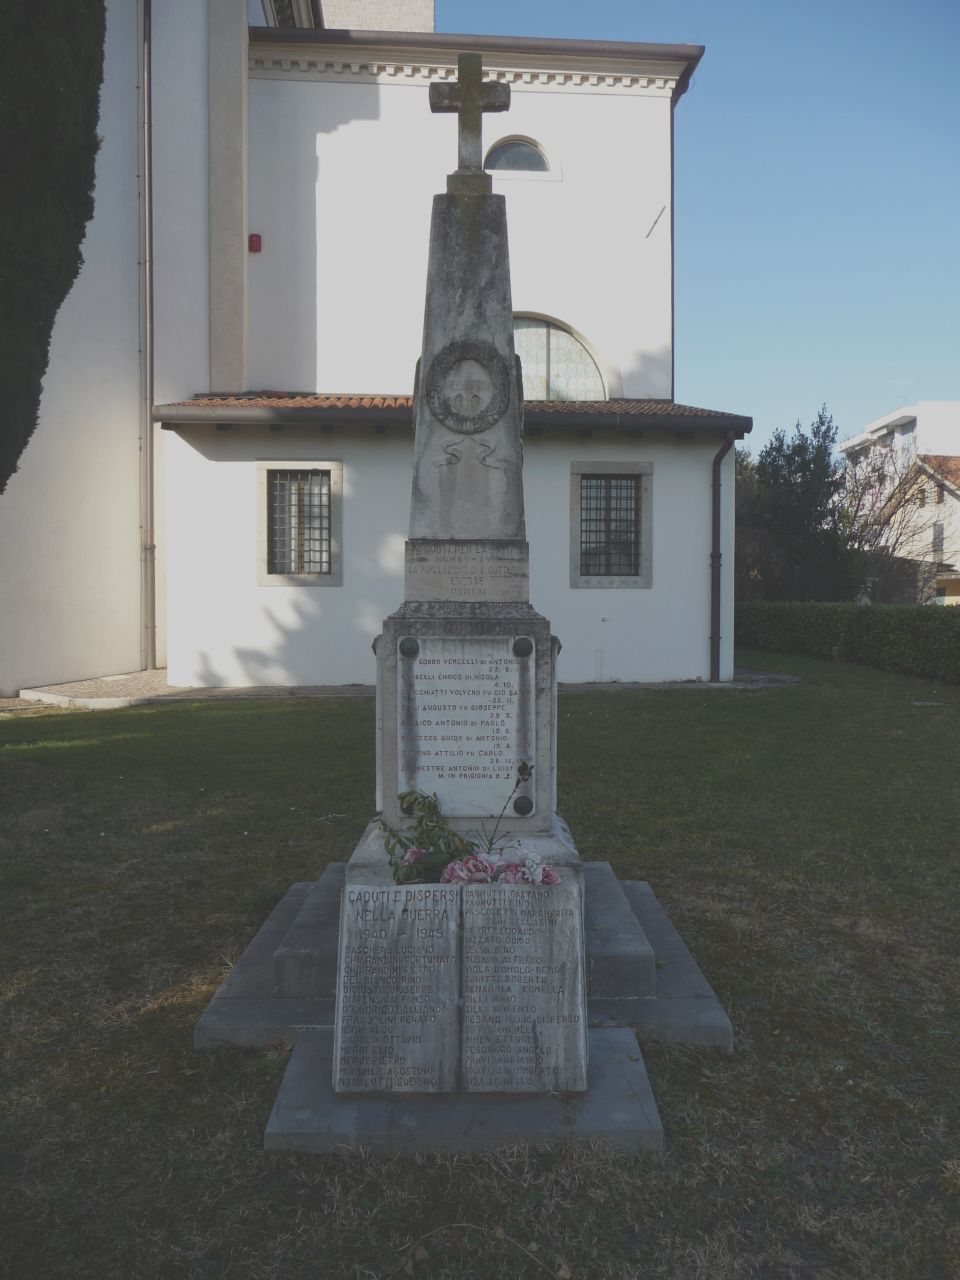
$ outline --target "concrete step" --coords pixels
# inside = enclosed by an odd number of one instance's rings
[[[663,1129],[636,1037],[629,1029],[589,1031],[588,1090],[582,1094],[514,1095],[470,1093],[394,1094],[337,1094],[332,1087],[332,1031],[308,1031],[298,1039],[265,1131],[264,1145],[268,1150],[318,1153],[360,1147],[399,1152],[428,1151],[471,1152],[520,1142],[547,1143],[602,1139],[623,1151],[662,1151]]]
[[[651,998],[655,995],[655,959],[653,950],[609,863],[583,863],[585,908],[585,944],[588,972],[588,994],[590,998],[613,999]],[[315,998],[335,995],[336,987],[340,897],[344,882],[345,863],[330,864],[307,896],[274,956],[274,995],[284,998]]]
[[[585,947],[588,971],[588,995],[590,999],[650,999],[656,995],[656,960],[654,951],[610,864],[606,862],[583,863],[585,894]]]
[[[295,1043],[301,1035],[320,1029],[333,1029],[339,904],[344,864],[332,864],[321,881],[294,884],[247,947],[197,1023],[194,1043],[198,1050],[223,1046],[262,1047],[279,1042]],[[643,965],[631,959],[630,946],[616,946],[617,930],[605,931],[602,902],[620,903],[611,891],[607,864],[584,864],[588,940],[593,925],[593,942],[588,955],[591,979],[588,1007],[590,1028],[638,1027],[647,1035],[686,1044],[730,1050],[734,1044],[732,1026],[710,985],[647,883],[625,882],[618,886],[656,959],[656,995],[630,994],[642,986]],[[306,934],[299,928],[290,934],[320,882],[325,888],[310,910],[315,925]],[[277,994],[277,953],[287,948],[281,979],[295,995]],[[597,996],[595,988],[629,993],[610,997]],[[638,936],[627,930],[618,935],[628,941]]]
[[[308,998],[335,996],[337,983],[338,947],[340,900],[345,877],[346,863],[333,863],[328,866],[304,900],[300,910],[274,954],[274,995],[284,998]]]
[[[657,960],[657,1000],[648,1002],[638,1001],[631,1006],[623,1005],[620,1015],[629,1019],[630,1024],[658,1038],[686,1044],[732,1051],[734,1043],[733,1027],[716,994],[647,882],[625,881],[622,886],[627,899],[655,949]],[[617,1017],[615,1007],[607,1005],[608,1016]]]

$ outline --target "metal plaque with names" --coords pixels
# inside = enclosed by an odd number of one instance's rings
[[[510,796],[521,764],[535,767],[534,640],[523,636],[464,637],[416,637],[401,638],[398,645],[398,793],[413,789],[438,796],[445,817],[497,817]],[[510,816],[527,816],[534,811],[534,784],[531,778],[512,798]]]

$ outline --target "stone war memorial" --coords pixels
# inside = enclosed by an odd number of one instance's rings
[[[557,809],[556,728],[558,639],[531,603],[524,516],[522,371],[514,350],[506,207],[482,167],[482,114],[509,109],[509,86],[483,80],[480,54],[461,54],[457,82],[431,85],[430,109],[458,117],[459,165],[433,204],[422,350],[415,377],[413,479],[403,605],[385,621],[375,645],[377,689],[377,812],[348,861],[328,866],[319,880],[292,886],[217,993],[196,1027],[196,1047],[295,1045],[265,1136],[268,1149],[324,1152],[345,1146],[466,1151],[498,1143],[602,1138],[626,1150],[660,1150],[664,1138],[635,1031],[729,1050],[732,1030],[711,989],[645,882],[618,883],[608,863],[583,862]]]

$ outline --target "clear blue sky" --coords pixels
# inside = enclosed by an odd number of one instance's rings
[[[756,423],[749,444],[756,453],[775,428],[810,422],[825,401],[844,439],[881,414],[917,400],[960,398],[960,0],[534,0],[437,0],[437,30],[701,44],[707,49],[691,87],[675,109],[676,398],[682,402],[750,414]]]

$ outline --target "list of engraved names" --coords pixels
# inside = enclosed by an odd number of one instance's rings
[[[495,638],[420,638],[417,657],[398,662],[398,750],[400,791],[411,789],[438,794],[443,812],[449,816],[472,816],[498,813],[510,794],[520,761],[533,765],[532,722],[532,658],[514,656],[511,637]]]
[[[578,1091],[586,1088],[585,1014],[579,886],[571,884],[546,887],[467,886],[463,891],[462,1042],[462,1081],[466,1091],[508,1092],[564,1090]]]
[[[456,1090],[459,1049],[456,1011],[459,985],[458,944],[460,917],[460,889],[452,886],[414,885],[383,888],[348,885],[343,894],[334,1057],[334,1087],[340,1091],[436,1092]]]

